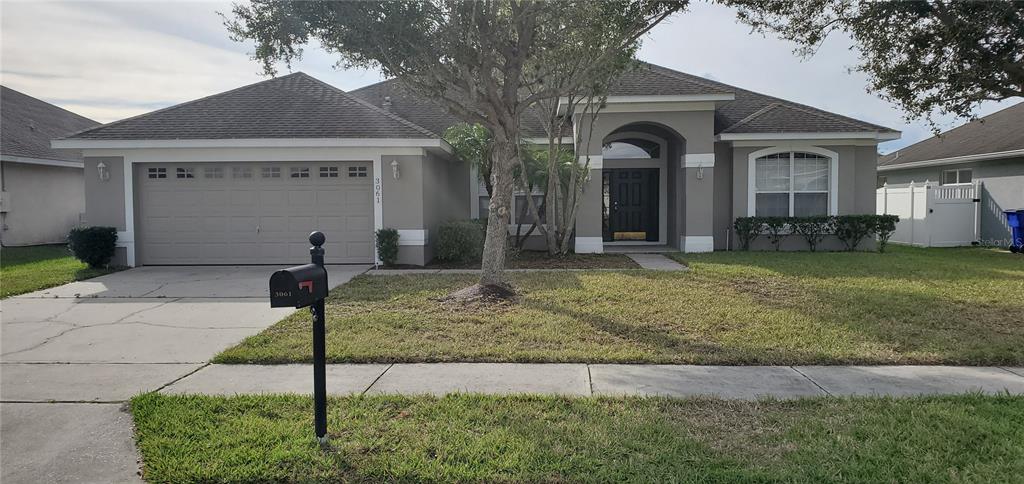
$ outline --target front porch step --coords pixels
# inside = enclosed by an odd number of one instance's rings
[[[679,252],[679,249],[664,245],[606,245],[602,246],[605,253],[634,254],[643,254],[647,253],[651,254]]]

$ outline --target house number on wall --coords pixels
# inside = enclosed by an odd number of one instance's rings
[[[382,180],[380,176],[376,176],[374,179],[374,195],[376,204],[382,202],[381,192],[382,194]]]

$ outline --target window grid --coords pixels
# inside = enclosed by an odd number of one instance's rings
[[[291,167],[290,170],[290,178],[309,178],[310,175],[308,167]]]
[[[205,178],[214,178],[218,179],[223,178],[223,167],[204,167],[204,174]]]
[[[367,167],[363,166],[349,166],[348,169],[348,177],[367,177]]]
[[[148,178],[155,179],[163,179],[167,178],[166,168],[148,168]]]
[[[281,174],[280,167],[273,166],[275,167],[262,167],[261,172],[262,178],[280,178]]]
[[[193,179],[194,177],[193,168],[189,167],[190,168],[178,167],[176,170],[176,178],[181,179]]]
[[[232,178],[241,179],[252,179],[252,171],[251,167],[243,166],[236,166],[232,168]]]
[[[831,158],[813,153],[795,152],[783,152],[760,157],[755,160],[755,187],[753,196],[755,197],[755,215],[760,216],[759,208],[762,204],[758,203],[759,195],[787,195],[788,211],[788,216],[802,216],[797,214],[797,199],[810,199],[809,195],[825,195],[824,204],[824,212],[819,215],[828,215],[831,194],[829,187],[831,174]],[[824,188],[817,187],[798,189],[796,181],[799,176],[824,170]],[[797,172],[797,160],[805,161],[810,160],[818,162],[824,162],[824,167],[807,172]],[[757,166],[763,162],[775,162],[775,177],[771,179],[762,176]],[[767,185],[770,180],[776,182],[770,189],[759,189],[762,181]],[[780,186],[783,179],[786,189]],[[768,197],[764,197],[767,203]]]
[[[321,166],[319,169],[319,177],[325,177],[336,178],[339,176],[338,171],[338,167],[334,166]]]
[[[962,169],[944,170],[942,173],[941,185],[964,185],[972,183],[972,169],[968,168]]]

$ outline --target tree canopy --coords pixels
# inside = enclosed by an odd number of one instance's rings
[[[302,47],[312,41],[338,55],[340,66],[375,67],[427,98],[433,99],[463,121],[482,125],[493,135],[491,174],[492,193],[482,266],[481,284],[501,284],[513,186],[513,167],[519,166],[521,118],[530,107],[544,100],[557,99],[593,81],[595,74],[625,68],[636,52],[642,35],[671,14],[685,7],[687,0],[543,1],[519,0],[438,0],[418,2],[365,2],[254,0],[249,4],[235,4],[226,25],[236,40],[255,40],[255,58],[262,62],[265,72],[274,73],[277,62],[289,63],[302,55]]]
[[[902,107],[908,118],[928,118],[934,113],[949,113],[962,117],[970,117],[980,102],[1024,96],[1024,2],[1008,0],[966,1],[947,0],[881,1],[845,0],[721,0],[726,4],[738,7],[738,18],[760,32],[770,31],[799,44],[798,54],[812,55],[828,35],[841,30],[851,36],[860,55],[858,70],[868,74],[871,90]]]

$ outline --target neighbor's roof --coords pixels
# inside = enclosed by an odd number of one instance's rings
[[[896,166],[911,163],[991,153],[998,153],[1019,150],[1024,150],[1024,101],[1008,108],[970,122],[941,134],[909,146],[879,158],[879,166]]]
[[[0,86],[0,143],[0,154],[5,155],[46,160],[69,161],[82,161],[80,154],[70,151],[50,149],[50,140],[100,124],[93,120],[89,119],[7,87]]]
[[[71,139],[100,140],[249,139],[270,138],[399,138],[438,138],[436,133],[374,106],[301,72],[268,80],[83,131],[67,137]]]
[[[640,61],[637,67],[626,72],[609,90],[609,96],[629,96],[733,94],[736,99],[721,103],[715,113],[715,133],[782,133],[805,132],[821,133],[840,132],[872,132],[895,133],[892,129],[832,113],[808,106],[757,93],[689,74]],[[378,106],[383,106],[384,97],[391,97],[391,110],[401,116],[436,132],[441,132],[460,121],[437,104],[405,89],[398,81],[392,79],[354,90],[350,93]],[[523,134],[529,137],[543,137],[544,131],[534,116],[525,116]]]

